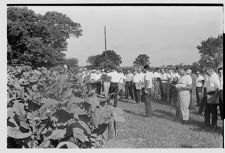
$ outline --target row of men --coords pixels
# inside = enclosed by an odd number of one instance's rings
[[[117,94],[121,95],[120,91],[125,88],[125,97],[127,100],[129,96],[133,99],[138,103],[142,100],[145,102],[146,107],[146,117],[148,118],[152,115],[151,106],[151,99],[158,99],[167,100],[177,105],[177,115],[181,117],[185,124],[189,119],[189,108],[191,100],[192,80],[191,74],[191,70],[184,70],[184,68],[177,68],[173,70],[162,69],[158,69],[153,73],[148,65],[143,69],[136,69],[133,74],[128,70],[125,76],[122,71],[114,69],[110,71],[106,70],[102,72],[98,70],[92,71],[90,73],[90,81],[96,88],[97,95],[101,93],[101,89],[104,89],[104,94],[107,98],[108,95],[113,93],[114,101],[114,106],[117,107]],[[205,70],[205,78],[200,75],[199,71],[196,73],[197,77],[196,84],[196,88],[197,104],[199,107],[199,113],[202,113],[203,109],[205,109],[205,124],[210,126],[210,113],[212,116],[212,126],[216,128],[217,114],[217,106],[220,105],[220,114],[222,115],[224,105],[222,105],[223,97],[222,93],[223,87],[223,77],[221,72],[223,68],[219,68],[219,75],[214,72],[213,68],[207,67]],[[85,71],[83,77],[89,74]]]
[[[129,70],[128,69],[126,74],[124,74],[121,69],[115,70],[116,69],[109,71],[110,70],[103,71],[97,70],[93,70],[90,72],[91,76],[90,80],[96,85],[97,90],[96,90],[99,95],[103,89],[105,97],[107,97],[110,91],[110,84],[113,83],[117,83],[118,85],[118,92],[119,90],[121,96],[124,94],[122,94],[125,90],[125,99],[128,99],[130,97],[136,101],[138,103],[143,100],[143,94],[145,75],[144,69],[136,69],[133,73]],[[157,68],[155,72],[151,72],[151,76],[152,80],[150,83],[152,87],[152,92],[154,99],[158,99],[170,101],[172,103],[173,98],[172,93],[173,93],[172,88],[169,91],[170,84],[175,84],[178,80],[180,77],[176,69],[168,71],[165,67],[165,69],[161,69]],[[89,74],[85,70],[84,73],[83,77],[84,77]]]

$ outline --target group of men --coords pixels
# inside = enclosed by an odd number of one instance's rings
[[[153,71],[147,64],[143,69],[138,68],[133,71],[129,70],[124,74],[121,69],[101,70],[84,71],[82,76],[90,75],[90,81],[96,89],[96,93],[100,95],[103,92],[104,97],[109,97],[109,96],[114,98],[114,106],[117,107],[118,94],[120,99],[124,98],[127,99],[131,98],[137,102],[135,103],[143,102],[145,103],[146,115],[147,119],[152,116],[151,103],[152,100],[159,100],[166,101],[177,106],[177,116],[182,119],[183,123],[187,123],[189,119],[189,109],[192,104],[192,75],[191,77],[192,71],[189,69],[187,70],[183,68],[176,68],[168,70],[167,68],[157,68]],[[205,77],[201,76],[199,71],[196,72],[197,79],[196,80],[196,91],[197,105],[199,108],[199,114],[203,114],[202,113],[204,109],[205,123],[206,125],[210,125],[210,113],[212,116],[212,127],[216,128],[217,122],[217,107],[219,104],[220,110],[220,114],[223,115],[223,86],[223,68],[221,67],[218,68],[218,75],[211,66],[205,68],[204,72]]]
[[[204,112],[205,122],[206,127],[211,125],[214,130],[217,126],[217,115],[218,117],[217,111],[218,113],[217,108],[219,107],[221,119],[223,120],[224,116],[223,110],[224,112],[223,95],[223,67],[221,66],[217,69],[216,73],[213,68],[210,65],[209,67],[204,69],[204,73],[202,76],[198,70],[196,73],[197,77],[196,84],[196,93],[197,105],[199,106],[199,110],[198,113],[201,114]],[[212,118],[212,120],[210,123],[210,118]]]

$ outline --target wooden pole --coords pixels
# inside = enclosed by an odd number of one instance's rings
[[[104,31],[105,43],[105,55],[107,60],[107,55],[106,50],[107,52],[107,46],[106,33],[106,26],[104,26]]]

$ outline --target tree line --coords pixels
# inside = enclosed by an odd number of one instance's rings
[[[78,69],[78,62],[79,62],[77,58],[65,58],[65,51],[67,51],[67,39],[72,38],[70,37],[78,38],[82,36],[82,31],[81,24],[73,21],[66,15],[58,12],[51,11],[47,12],[43,15],[35,13],[34,11],[25,7],[7,7],[7,65],[16,65],[20,64],[29,65],[35,68],[38,67],[53,67],[61,65],[67,64],[69,68],[74,69]],[[199,61],[193,62],[192,65],[185,65],[181,63],[177,65],[163,65],[160,67],[167,67],[184,66],[190,68],[194,71],[198,70],[202,71],[203,67],[209,64],[213,65],[217,67],[222,63],[223,59],[223,36],[222,34],[215,37],[210,37],[203,41],[196,47],[200,55]],[[87,60],[88,65],[86,67],[90,69],[103,68],[113,68],[118,67],[122,64],[122,60],[120,56],[116,51],[112,50],[108,50],[101,53],[101,54],[89,56]],[[151,63],[149,55],[145,54],[140,54],[134,60],[132,67],[139,67]]]

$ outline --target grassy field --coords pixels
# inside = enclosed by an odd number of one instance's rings
[[[204,127],[203,123],[204,121],[204,117],[195,113],[197,112],[197,107],[195,107],[190,111],[190,120],[188,125],[183,125],[180,121],[175,118],[175,108],[169,105],[165,102],[159,101],[152,101],[153,117],[150,119],[145,119],[144,116],[145,114],[144,103],[137,104],[131,101],[125,102],[119,102],[117,107],[123,108],[124,114],[125,122],[117,122],[117,137],[115,141],[109,141],[103,148],[218,148],[223,147],[222,126],[222,122],[220,119],[217,126],[222,127],[213,132],[208,128]]]

